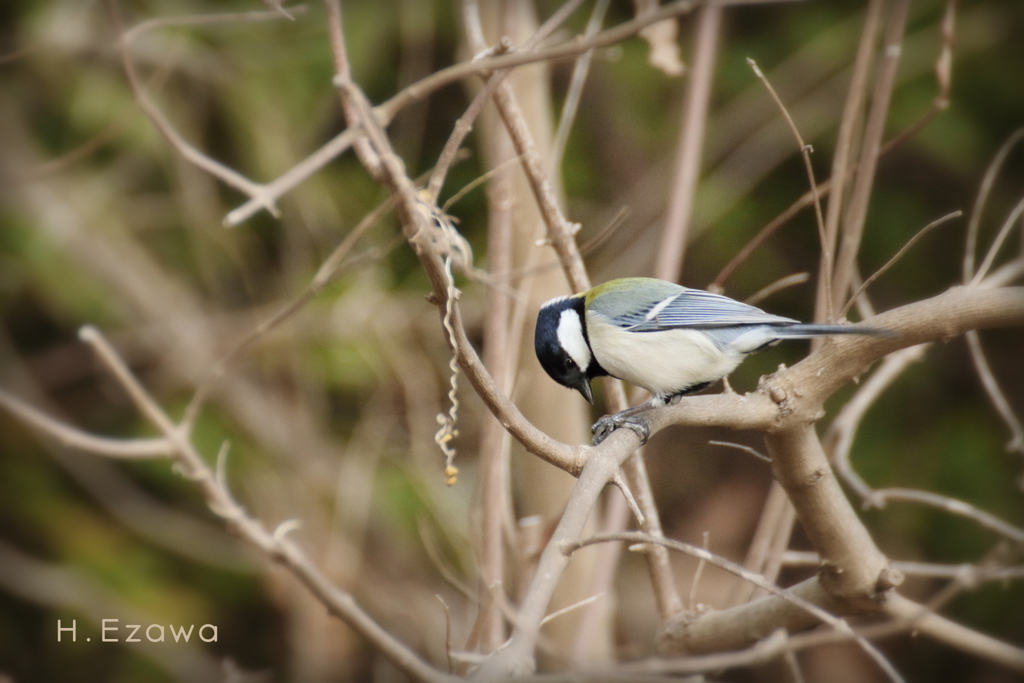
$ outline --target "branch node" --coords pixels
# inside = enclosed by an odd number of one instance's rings
[[[297,519],[289,519],[279,524],[274,531],[272,535],[275,542],[280,544],[281,542],[287,534],[301,527],[301,522]]]
[[[902,584],[905,578],[903,572],[888,565],[880,574],[876,586],[877,591],[881,593],[894,588]]]

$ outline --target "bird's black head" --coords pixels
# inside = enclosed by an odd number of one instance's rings
[[[535,336],[535,351],[540,363],[550,377],[563,386],[577,390],[592,404],[593,398],[590,381],[593,377],[606,374],[594,358],[587,338],[584,314],[585,299],[581,296],[556,298],[544,304],[538,314]]]

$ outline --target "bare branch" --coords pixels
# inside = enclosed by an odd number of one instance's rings
[[[956,623],[936,614],[927,608],[893,592],[886,599],[883,606],[886,613],[890,616],[908,622],[916,632],[921,633],[952,647],[992,661],[1014,671],[1024,672],[1024,649],[1013,646]]]
[[[795,138],[803,159],[810,187],[822,251],[822,258],[827,263],[831,263],[832,259],[831,247],[826,236],[825,225],[820,203],[820,198],[810,156],[813,150],[811,146],[805,143],[792,117],[774,89],[754,60],[748,57],[748,64],[763,83],[783,115]],[[831,297],[831,273],[830,269],[826,269],[821,285],[826,290],[826,296]]]
[[[745,299],[745,303],[756,306],[762,301],[785,288],[805,283],[810,279],[809,273],[803,272],[783,277],[764,287]]]
[[[458,120],[440,155],[439,160],[428,184],[428,191],[433,200],[437,201],[447,171],[462,141],[472,128],[473,123],[480,113],[483,107],[493,96],[507,76],[511,73],[511,69],[503,69],[491,75],[483,88],[474,98],[470,105]],[[519,49],[526,52],[533,51],[539,43],[564,22],[581,3],[581,0],[572,0],[563,5],[542,25],[533,34]],[[513,47],[509,41],[503,40],[491,50],[491,54],[500,55],[510,52]],[[479,41],[471,47],[479,52],[483,50],[482,33],[478,24],[470,32],[471,39],[479,34]],[[469,17],[479,17],[475,10],[469,13]]]
[[[674,175],[669,196],[668,211],[654,268],[655,277],[674,282],[678,281],[681,273],[689,223],[693,207],[693,201],[700,172],[705,124],[707,118],[723,10],[720,5],[710,4],[701,9],[696,20],[694,49],[676,158]]]
[[[51,417],[4,390],[0,387],[0,405],[7,409],[10,413],[35,430],[67,446],[98,455],[121,459],[149,459],[169,456],[174,450],[173,444],[165,438],[135,439],[117,439],[92,435]]]
[[[842,478],[863,499],[870,499],[873,493],[869,486],[854,471],[850,462],[850,454],[855,434],[867,411],[881,395],[899,376],[909,365],[922,359],[929,345],[925,344],[907,348],[891,354],[885,358],[881,365],[858,390],[856,394],[846,403],[831,424],[825,437],[825,441],[829,446],[830,459]]]
[[[934,228],[962,215],[963,211],[957,210],[930,223],[923,228],[913,237],[885,264],[863,282],[849,299],[839,314],[839,319],[843,319],[850,308],[871,284],[902,258],[913,245]]]
[[[575,62],[573,72],[559,119],[558,127],[553,140],[549,164],[553,173],[559,172],[567,143],[581,99],[593,54],[593,49],[579,56]],[[585,38],[590,39],[599,31],[603,22],[610,0],[596,0],[585,30]]]
[[[594,536],[566,546],[565,552],[570,553],[587,546],[600,543],[622,541],[634,544],[655,544],[684,553],[701,561],[718,567],[746,581],[775,595],[809,613],[819,620],[845,632],[849,630],[849,626],[842,620],[837,618],[816,604],[792,592],[780,588],[765,579],[760,574],[746,570],[742,567],[703,548],[680,541],[663,537],[657,538],[638,532],[624,532],[620,533]]]
[[[970,586],[989,581],[1024,580],[1024,566],[980,566],[972,564],[944,564],[894,560],[892,567],[909,577],[956,579]],[[784,563],[788,566],[815,567],[820,564],[820,557],[814,551],[801,551],[787,550],[784,556]]]
[[[796,518],[793,507],[782,488],[777,481],[773,481],[763,506],[756,530],[747,551],[744,563],[745,568],[760,574],[772,582],[776,579],[783,564],[782,558],[789,543]],[[758,591],[754,585],[747,582],[736,582],[733,587],[726,601],[727,605],[740,605],[751,600]]]
[[[970,286],[976,286],[985,276],[992,265],[1003,243],[1008,236],[1011,229],[1024,212],[1024,198],[1022,198],[1010,213],[997,234],[984,260],[976,273],[970,282]]]
[[[665,5],[655,12],[639,17],[597,34],[588,40],[569,40],[549,48],[484,58],[461,63],[441,70],[407,87],[385,102],[372,109],[380,125],[386,127],[400,110],[446,86],[466,78],[531,63],[576,56],[591,50],[612,45],[633,36],[646,26],[668,18],[690,12],[695,0],[677,0]],[[256,185],[251,199],[230,212],[225,219],[225,225],[237,226],[291,190],[347,149],[359,135],[358,131],[347,129],[273,181],[264,185]]]
[[[902,47],[902,40],[910,5],[909,0],[896,0],[891,7],[883,48],[881,63],[872,98],[872,104],[866,126],[856,178],[843,227],[832,287],[833,306],[838,307],[840,297],[844,297],[849,289],[859,248],[878,161],[881,141]]]
[[[202,153],[182,137],[147,94],[138,76],[129,53],[130,41],[152,26],[144,26],[139,30],[127,32],[123,28],[115,0],[107,0],[108,13],[121,39],[119,43],[123,67],[134,95],[139,106],[172,147],[188,161],[203,170],[220,179],[227,184],[253,197],[260,194],[260,186],[233,170]],[[276,206],[273,201],[264,199],[259,208],[265,208],[273,214],[278,215]],[[263,14],[273,14],[279,18],[275,13],[259,13]]]
[[[972,281],[975,275],[974,268],[979,228],[984,209],[993,186],[1010,152],[1024,137],[1024,128],[1020,128],[1008,137],[1001,146],[987,168],[970,214],[967,230],[967,234],[962,271],[962,278],[965,285]]]
[[[865,503],[881,508],[889,501],[914,502],[930,506],[967,518],[1018,544],[1024,545],[1024,529],[1012,525],[972,505],[956,499],[925,491],[902,488],[873,489]]]
[[[804,598],[795,590],[782,590],[759,575],[714,554],[704,548],[700,548],[679,541],[632,532],[593,537],[566,547],[566,552],[572,552],[579,548],[596,543],[615,541],[624,541],[644,544],[655,543],[682,552],[719,567],[747,581],[806,612],[840,632],[853,635],[857,642],[868,655],[872,657],[894,682],[904,680],[881,653],[860,636],[856,636],[845,620],[834,616],[813,601]],[[661,647],[664,649],[668,643],[669,632],[662,636]]]
[[[765,455],[750,447],[740,444],[712,440],[708,442],[711,445],[717,445],[736,449],[748,453],[756,458],[770,464],[771,459]]]
[[[837,239],[848,178],[856,169],[855,165],[851,166],[850,160],[855,137],[861,125],[863,101],[866,93],[868,72],[875,53],[875,43],[883,4],[882,0],[871,0],[868,5],[848,91],[837,135],[836,149],[832,164],[830,181],[834,181],[838,189],[829,198],[824,230],[826,247],[820,255],[819,276],[819,287],[817,291],[814,319],[819,322],[834,320],[834,302],[831,290],[834,274]]]
[[[633,449],[624,446],[637,443],[637,435],[620,430],[609,437],[607,441],[616,441],[612,448],[605,452],[594,451],[588,458],[564,512],[551,538],[543,550],[533,579],[520,607],[518,620],[508,643],[489,657],[473,675],[472,680],[491,681],[497,677],[532,673],[534,666],[534,652],[541,622],[557,583],[569,561],[566,550],[579,539],[600,493]]]
[[[332,584],[312,563],[303,551],[283,534],[269,533],[238,504],[209,468],[180,428],[175,425],[138,381],[99,331],[91,327],[84,327],[79,336],[93,348],[99,358],[127,392],[136,406],[175,448],[174,458],[184,476],[194,481],[203,493],[211,510],[224,519],[229,528],[266,555],[287,567],[328,609],[380,649],[397,668],[418,681],[447,681],[451,679],[428,665],[413,652],[383,629],[359,607],[352,597]]]
[[[340,0],[324,0],[327,16],[327,25],[336,77],[351,80],[351,73],[346,51],[342,25],[341,7]],[[376,155],[367,139],[360,137],[355,140],[353,145],[359,159],[372,176],[376,178],[380,172],[380,160]],[[339,94],[346,121],[350,128],[355,128],[360,117],[355,106],[349,99],[344,89],[339,89]]]
[[[988,363],[981,345],[980,335],[974,330],[967,332],[966,337],[972,361],[990,401],[1006,425],[1010,432],[1011,437],[1006,446],[1007,451],[1015,451],[1024,453],[1024,428],[1001,389]]]

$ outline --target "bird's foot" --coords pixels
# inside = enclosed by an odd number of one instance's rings
[[[607,415],[598,420],[592,427],[592,443],[596,446],[602,443],[611,433],[620,428],[627,428],[636,433],[642,446],[647,441],[650,435],[650,427],[645,417],[625,411],[611,415]]]

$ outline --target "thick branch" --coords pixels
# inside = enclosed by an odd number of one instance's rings
[[[880,590],[884,591],[901,582],[902,578],[889,570],[887,559],[878,548],[847,499],[829,465],[812,422],[769,434],[766,439],[776,478],[786,491],[801,523],[810,540],[822,559],[820,577],[825,588],[835,597],[859,602],[875,600]]]
[[[686,615],[669,623],[659,636],[658,649],[662,655],[698,654],[742,649],[782,628],[792,632],[801,631],[820,623],[819,619],[793,602],[776,595],[771,595],[736,607],[708,612],[698,616]],[[787,591],[804,601],[823,608],[833,614],[843,614],[843,606],[832,598],[819,579],[814,577],[792,587]]]
[[[571,558],[566,549],[577,542],[603,488],[625,460],[636,448],[636,435],[621,429],[605,442],[615,440],[611,449],[592,452],[585,465],[560,521],[542,554],[535,574],[519,612],[512,636],[507,645],[490,656],[473,676],[474,680],[491,681],[501,677],[532,672],[535,662],[533,653],[536,645],[542,620],[556,586]]]
[[[831,394],[867,370],[872,363],[899,349],[934,341],[947,341],[970,330],[999,327],[1024,326],[1024,287],[1011,287],[992,290],[955,287],[935,297],[903,306],[878,315],[865,322],[865,326],[890,330],[896,333],[896,337],[852,336],[832,339],[816,352],[792,368],[772,376],[772,383],[784,389],[799,388],[800,395],[788,391],[789,407],[794,409],[812,407],[815,413]]]
[[[872,318],[869,325],[898,332],[894,337],[848,337],[831,341],[793,368],[780,371],[763,381],[758,393],[741,397],[727,394],[683,399],[677,406],[657,411],[651,416],[652,431],[668,424],[707,424],[764,429],[776,476],[787,492],[812,542],[821,555],[823,572],[813,585],[815,591],[823,591],[846,612],[861,610],[881,611],[891,598],[889,588],[899,582],[899,573],[892,571],[840,489],[812,426],[822,414],[822,403],[837,389],[864,371],[875,360],[898,349],[932,341],[945,340],[976,328],[1024,325],[1024,287],[990,290],[956,287],[934,298],[910,304]],[[661,646],[671,652],[698,652],[747,646],[780,626],[799,631],[806,614],[794,614],[781,621],[772,597],[668,625]],[[737,421],[738,413],[746,413],[750,422]],[[770,417],[773,402],[776,409],[774,422]]]

